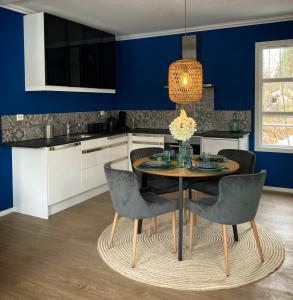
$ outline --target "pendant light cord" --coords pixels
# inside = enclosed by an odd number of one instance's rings
[[[186,35],[186,14],[187,16],[186,11],[186,0],[185,1],[185,37]]]

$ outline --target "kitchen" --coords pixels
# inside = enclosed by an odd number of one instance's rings
[[[54,83],[56,76],[46,76],[35,69],[31,73],[39,76],[24,74],[35,68],[44,68],[42,53],[40,31],[29,36],[30,41],[26,44],[26,32],[23,28],[24,11],[20,13],[7,8],[0,8],[1,35],[5,47],[1,47],[1,65],[0,78],[2,83],[0,111],[1,115],[2,144],[0,148],[1,202],[0,208],[3,222],[17,213],[41,218],[41,222],[50,222],[63,213],[67,214],[78,205],[86,205],[88,199],[103,197],[108,189],[103,164],[110,162],[119,169],[131,169],[129,155],[132,150],[148,147],[168,148],[176,143],[169,130],[169,124],[179,115],[179,110],[170,100],[168,94],[168,67],[172,62],[182,58],[182,34],[151,35],[146,38],[129,38],[127,34],[115,40],[115,50],[115,58],[109,63],[114,73],[105,79],[102,88],[93,88],[94,80],[87,79],[88,86],[75,88],[76,81],[85,81],[76,75],[76,60],[68,87]],[[293,184],[291,176],[292,156],[291,151],[269,152],[256,149],[256,128],[254,92],[255,80],[254,76],[255,42],[292,39],[292,20],[281,20],[264,24],[247,24],[247,26],[191,31],[197,38],[196,54],[203,67],[204,86],[202,101],[183,106],[188,115],[196,119],[197,129],[192,143],[194,155],[206,152],[217,154],[220,149],[238,149],[256,151],[256,170],[266,169],[268,173],[264,190],[271,190],[283,197],[280,202],[287,206],[288,211],[293,210],[291,205]],[[80,20],[48,10],[50,14],[82,23]],[[100,226],[105,227],[112,222],[112,214],[108,209],[107,222]],[[72,58],[76,53],[76,43],[72,40]],[[72,22],[70,26],[78,33],[76,23]],[[40,30],[36,23],[29,29]],[[47,45],[48,52],[52,50],[53,45]],[[28,54],[26,46],[35,53]],[[37,13],[39,21],[43,14]],[[85,26],[93,24],[84,22]]]

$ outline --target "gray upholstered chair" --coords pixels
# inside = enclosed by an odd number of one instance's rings
[[[134,267],[136,262],[136,248],[138,228],[138,219],[150,218],[167,213],[172,212],[173,244],[174,250],[176,253],[176,217],[177,201],[165,199],[151,192],[147,192],[141,195],[140,188],[140,184],[136,174],[132,172],[123,170],[119,170],[111,168],[111,163],[106,163],[104,168],[115,213],[111,234],[108,241],[108,246],[110,249],[114,237],[115,229],[119,216],[123,216],[127,218],[134,219],[133,244],[132,257],[132,267]]]
[[[178,178],[171,178],[142,173],[138,170],[133,167],[133,163],[137,160],[144,157],[150,156],[154,154],[159,153],[163,151],[163,149],[158,147],[150,147],[148,148],[144,148],[132,150],[130,154],[130,158],[133,170],[134,173],[138,176],[141,186],[142,192],[147,191],[151,191],[159,195],[170,193],[178,191]],[[184,190],[187,186],[185,183]]]
[[[157,147],[149,147],[147,148],[143,148],[132,150],[130,154],[130,159],[132,166],[133,172],[138,176],[141,186],[141,191],[142,193],[150,191],[158,195],[161,195],[174,192],[178,192],[179,188],[178,182],[178,178],[175,178],[159,176],[143,173],[133,167],[134,162],[139,159],[145,157],[153,155],[157,153],[161,153],[164,149]],[[153,231],[156,232],[156,218],[148,223],[153,225]],[[187,181],[183,181],[183,189],[186,190],[189,186]],[[186,223],[186,217],[184,213],[184,223]],[[149,233],[151,230],[151,225],[149,225]]]
[[[233,175],[240,174],[250,174],[254,173],[255,163],[255,154],[252,152],[243,150],[233,149],[223,149],[218,152],[218,155],[222,155],[228,159],[235,161],[240,165],[239,169]],[[218,177],[218,178],[206,180],[202,180],[194,183],[190,185],[190,189],[191,189],[207,194],[215,196],[219,194],[219,181],[222,177]],[[233,224],[234,241],[238,241],[237,225]]]
[[[252,228],[262,263],[264,260],[256,226],[254,219],[258,208],[267,171],[263,170],[261,172],[254,174],[231,175],[221,178],[219,182],[219,194],[206,199],[202,199],[198,201],[188,200],[187,205],[186,205],[190,212],[190,252],[192,252],[192,237],[194,214],[196,214],[206,219],[216,223],[222,224],[223,238],[224,243],[225,265],[226,275],[229,276],[228,257],[228,247],[227,240],[226,225],[230,225],[239,224],[247,222],[251,222]]]

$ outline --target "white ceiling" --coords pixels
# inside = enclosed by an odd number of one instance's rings
[[[29,11],[39,12],[43,11],[73,20],[78,22],[114,33],[119,36],[123,36],[154,32],[168,31],[176,29],[182,29],[184,26],[184,0],[0,0],[0,5],[11,5],[11,7],[23,9]],[[293,19],[293,0],[187,0],[187,26],[192,28],[197,27],[210,27],[215,24],[238,25],[253,22],[257,19],[277,20],[278,19]]]

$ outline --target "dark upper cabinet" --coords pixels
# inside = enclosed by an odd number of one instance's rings
[[[115,62],[115,36],[111,34],[51,15],[45,13],[45,49],[46,71],[46,85],[54,85],[76,87],[82,87],[108,89],[115,89],[116,85]]]
[[[116,36],[103,33],[101,41],[100,54],[101,61],[100,68],[100,73],[102,74],[101,79],[101,84],[106,88],[110,88],[108,89],[115,88],[116,86],[115,65],[115,37]]]
[[[66,31],[66,24],[63,19],[50,15],[46,15],[45,20],[45,41],[46,63],[46,83],[49,85],[62,86],[66,86],[68,81],[67,74],[67,54]]]

